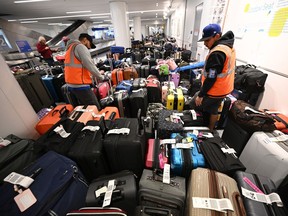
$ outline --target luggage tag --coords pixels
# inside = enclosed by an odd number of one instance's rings
[[[113,192],[115,185],[115,179],[113,180],[109,180],[107,190],[105,194],[103,203],[102,207],[105,207],[110,205]]]
[[[11,141],[3,139],[4,138],[0,137],[0,148],[3,147],[7,146],[12,143],[11,142]]]
[[[94,132],[100,130],[100,127],[98,126],[86,126],[80,131],[88,130]]]
[[[107,135],[112,134],[118,134],[129,135],[130,131],[130,129],[128,128],[122,128],[118,129],[112,129],[107,132]]]
[[[170,184],[170,165],[169,164],[165,164],[164,167],[163,174],[163,178],[162,182],[166,184]]]
[[[226,210],[230,211],[234,211],[233,206],[229,198],[224,198],[221,199],[211,198],[193,197],[192,198],[192,204],[194,208],[208,209],[226,213]]]
[[[67,133],[63,127],[62,125],[58,126],[54,129],[54,133],[55,132],[61,136],[62,138],[66,138],[72,133]]]
[[[193,120],[197,120],[197,112],[196,114],[195,110],[190,110],[192,117]]]
[[[252,191],[246,189],[242,187],[241,186],[242,195],[247,198],[255,201],[264,203],[269,204],[276,203],[278,207],[283,207],[283,205],[282,201],[280,197],[277,193],[271,193],[267,195],[265,194]]]
[[[30,189],[26,189],[21,193],[14,197],[14,199],[20,211],[23,212],[29,208],[34,204],[35,204],[37,200],[34,195]]]

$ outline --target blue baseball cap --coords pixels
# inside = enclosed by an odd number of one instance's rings
[[[208,25],[204,28],[202,33],[202,37],[198,42],[204,41],[209,39],[214,36],[218,33],[221,34],[221,27],[217,24],[210,24]]]

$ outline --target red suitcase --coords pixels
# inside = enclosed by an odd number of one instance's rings
[[[119,82],[124,80],[124,74],[123,69],[119,68],[117,68],[113,70],[111,74],[112,84],[114,86],[116,86]]]

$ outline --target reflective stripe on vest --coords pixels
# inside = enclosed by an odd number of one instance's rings
[[[216,81],[213,86],[207,93],[208,95],[213,96],[224,96],[228,94],[233,90],[234,86],[234,75],[236,59],[235,53],[235,49],[233,47],[232,49],[229,47],[225,45],[220,44],[215,47],[211,50],[206,58],[206,62],[208,61],[207,60],[211,54],[212,53],[216,51],[221,51],[226,54],[226,59],[221,73],[217,75],[217,77]],[[205,62],[204,69],[202,72],[202,85],[204,81],[207,78],[208,74],[206,71],[204,71],[206,67],[206,63]]]

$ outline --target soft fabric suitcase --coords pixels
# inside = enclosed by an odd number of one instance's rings
[[[87,215],[92,216],[102,215],[111,216],[127,216],[126,212],[118,208],[108,207],[103,208],[101,207],[85,207],[78,210],[74,210],[66,214],[66,216],[83,216]]]
[[[246,167],[246,171],[252,173],[269,177],[275,184],[277,188],[288,173],[288,141],[281,141],[281,139],[277,141],[277,137],[280,138],[283,136],[283,133],[279,131],[275,131],[271,133],[258,131],[253,134],[248,141],[240,156],[240,160]]]
[[[188,132],[183,134],[183,136],[178,133],[173,133],[171,134],[171,138],[176,140],[176,143],[172,145],[170,152],[170,157],[171,173],[175,175],[184,177],[187,179],[189,179],[191,171],[196,168],[199,167],[206,167],[205,159],[203,154],[201,153],[198,141],[197,136],[191,132]],[[191,142],[193,146],[191,148]]]
[[[182,111],[184,107],[184,98],[183,93],[181,88],[176,88],[176,91],[169,89],[169,92],[167,97],[166,108],[169,110],[175,110]]]
[[[183,122],[184,127],[195,126],[205,126],[203,115],[203,113],[199,111],[193,110],[183,110],[181,113],[180,117]]]
[[[111,125],[107,134],[104,139],[104,146],[110,168],[112,172],[117,172],[123,170],[131,170],[134,174],[140,178],[144,166],[146,147],[145,137],[141,129],[140,124],[141,124],[137,118],[120,118],[115,120]]]
[[[125,170],[109,175],[102,176],[93,180],[93,181],[89,186],[86,198],[86,206],[95,207],[102,207],[106,193],[99,194],[95,195],[95,191],[100,190],[104,187],[110,187],[107,183],[111,180],[115,180],[113,185],[115,187],[112,192],[111,201],[109,206],[119,208],[127,212],[127,215],[132,216],[135,209],[137,205],[137,187],[135,177],[132,171]],[[107,193],[111,193],[111,191],[107,191]]]
[[[34,145],[35,151],[36,154],[40,154],[40,155],[47,152],[48,151],[52,150],[60,154],[66,155],[71,147],[73,143],[84,126],[84,123],[80,122],[74,121],[68,118],[63,118],[51,127],[46,133],[41,136],[36,140]]]
[[[243,188],[253,192],[264,193],[264,194],[277,193],[277,190],[275,185],[273,181],[270,179],[266,177],[246,172],[238,171],[234,174],[234,179],[236,180],[240,192],[242,187]],[[254,200],[248,198],[244,196],[242,196],[243,201],[246,211],[247,216],[259,216],[257,215],[266,216],[270,216],[275,215],[280,216],[284,216],[288,215],[287,209],[284,207],[278,207],[277,204],[267,204]]]
[[[36,124],[35,128],[40,135],[44,134],[46,132],[56,123],[63,117],[67,117],[69,114],[74,109],[72,105],[70,104],[63,104],[59,105],[58,105],[54,108],[46,115]]]
[[[109,174],[110,172],[105,153],[104,154],[103,139],[105,132],[105,128],[102,124],[109,124],[110,122],[108,121],[105,123],[103,118],[99,121],[94,120],[88,121],[86,125],[79,134],[77,138],[73,144],[72,144],[67,156],[74,160],[76,162],[86,178],[89,183],[94,179],[102,175]]]
[[[200,147],[201,151],[205,158],[209,167],[214,170],[224,173],[228,175],[233,176],[235,172],[239,170],[244,172],[246,168],[236,155],[233,149],[232,149],[219,137],[212,137],[214,138],[210,138],[203,140],[203,141],[200,145]]]
[[[144,169],[139,184],[138,200],[140,205],[168,209],[170,210],[173,216],[184,216],[184,212],[186,193],[185,178],[176,176],[170,179],[170,184],[162,183],[162,177],[157,174],[151,170]]]
[[[137,118],[139,108],[140,110],[141,108],[141,116],[146,116],[146,112],[148,104],[147,89],[145,88],[141,88],[143,89],[133,90],[131,95],[129,97],[131,108],[131,117],[133,118]]]
[[[131,117],[131,105],[130,103],[128,91],[122,90],[121,90],[117,92],[114,92],[113,98],[113,105],[117,107],[119,111],[120,117]]]
[[[85,124],[90,120],[93,120],[94,118],[98,113],[99,112],[97,106],[95,105],[87,105],[83,106],[78,106],[74,108],[74,109],[69,116],[69,117],[71,120],[81,122]]]
[[[16,135],[11,134],[6,137],[1,139],[0,144],[1,148],[0,149],[0,184],[2,184],[3,179],[9,174],[12,172],[16,172],[20,171],[26,166],[38,158],[36,156],[34,153],[34,140],[28,139],[23,139],[16,136]]]
[[[120,116],[119,111],[117,107],[109,106],[108,106],[104,108],[95,115],[93,119],[99,121],[102,115],[103,117],[104,115],[104,119],[107,120],[113,120],[119,118],[120,118]]]
[[[146,111],[146,116],[151,118],[153,120],[154,124],[153,123],[153,128],[156,128],[158,124],[159,114],[160,111],[164,109],[165,111],[166,109],[166,107],[161,103],[148,103],[147,112]]]
[[[160,169],[164,169],[164,164],[168,163],[168,156],[166,153],[166,149],[168,153],[168,150],[166,145],[161,145],[161,140],[157,138],[155,139],[148,139],[148,146],[145,163],[145,167],[149,169],[153,168]]]
[[[172,133],[182,132],[183,130],[183,125],[181,122],[179,117],[178,116],[174,116],[173,113],[177,113],[177,111],[169,110],[165,110],[163,109],[159,111],[158,124],[157,133],[158,131],[158,138],[163,139],[169,139]]]
[[[288,128],[288,116],[285,115],[279,112],[275,111],[273,111],[265,109],[264,111],[270,115],[272,116],[275,121],[275,123],[274,123],[277,130],[281,130],[287,128]]]
[[[156,77],[152,76],[151,76],[147,78],[146,89],[147,87],[148,97],[148,102],[151,103],[160,103],[161,101],[162,96],[161,93],[161,86],[159,81]]]
[[[35,198],[36,199],[34,205],[33,203],[33,197],[28,193],[28,189],[24,191],[22,197],[19,197],[20,206],[24,206],[23,212],[21,212],[16,203],[14,198],[18,193],[14,191],[15,187],[14,185],[7,182],[1,186],[0,206],[1,204],[0,213],[1,216],[21,215],[26,216],[55,215],[66,215],[69,211],[83,207],[85,204],[85,198],[88,190],[88,186],[81,172],[78,168],[75,162],[64,156],[58,154],[52,151],[50,151],[28,166],[22,171],[20,173],[25,176],[30,176],[35,180],[29,187]],[[10,179],[12,178],[16,178],[17,175],[11,175]],[[33,205],[29,207],[29,203]]]
[[[119,83],[117,85],[115,89],[116,91],[125,90],[129,93],[127,94],[131,94],[132,93],[133,85],[133,81],[131,80],[124,80]]]
[[[173,216],[170,209],[160,208],[148,206],[137,206],[135,210],[134,216]]]
[[[246,214],[245,210],[237,184],[235,180],[228,176],[224,174],[210,169],[202,168],[198,168],[193,170],[192,171],[191,176],[188,185],[185,213],[185,215],[194,216],[209,216],[216,215],[223,216],[227,215],[234,216],[245,216]],[[196,198],[205,198],[208,206],[210,202],[206,198],[226,199],[230,199],[234,211],[228,210],[222,212],[209,209],[201,208],[195,208],[193,203],[196,202]],[[211,205],[216,206],[216,202],[214,205],[211,201]]]
[[[228,117],[226,125],[224,128],[221,139],[222,138],[223,139],[225,143],[227,143],[229,147],[233,148],[236,152],[235,154],[239,157],[241,154],[245,146],[252,134],[245,130],[243,128],[230,118]]]

